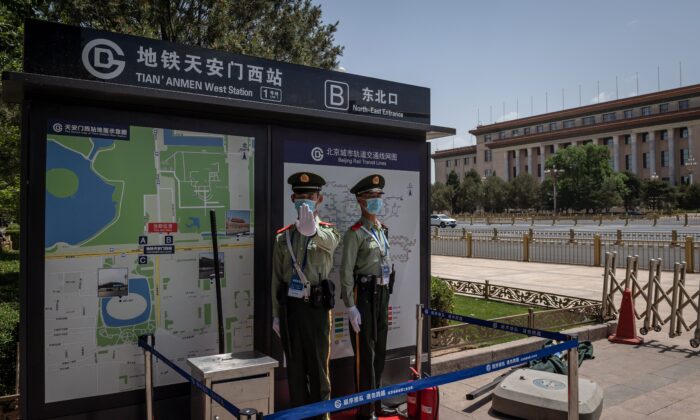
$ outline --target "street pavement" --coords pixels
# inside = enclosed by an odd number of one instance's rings
[[[651,332],[644,338],[646,343],[636,346],[613,344],[605,340],[594,342],[595,359],[584,362],[578,373],[602,385],[604,392],[603,419],[700,419],[700,349],[693,349],[688,342],[694,331],[684,332],[680,337],[668,338],[668,325],[660,333]],[[593,267],[531,263],[454,257],[432,256],[431,261],[433,275],[449,278],[483,282],[487,279],[496,284],[600,300],[602,295],[602,267]],[[504,372],[493,373],[445,385],[440,388],[440,419],[464,419],[507,418],[491,410],[490,394],[473,401],[466,401],[465,394],[489,382]],[[687,281],[691,291],[697,290],[700,280],[700,274],[687,274]],[[662,285],[669,287],[674,274],[667,272],[662,272]],[[648,273],[640,269],[639,278],[645,284]],[[622,278],[625,271],[618,269],[618,275]],[[641,302],[636,302],[637,309],[641,307]],[[637,320],[637,330],[642,324]]]

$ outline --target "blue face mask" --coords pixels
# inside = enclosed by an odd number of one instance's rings
[[[374,215],[378,214],[381,210],[383,206],[383,202],[382,198],[368,198],[370,199],[366,199],[366,208],[367,212]]]
[[[312,212],[315,211],[316,203],[315,201],[307,199],[295,199],[294,202],[295,210],[299,211],[301,205],[306,204]]]

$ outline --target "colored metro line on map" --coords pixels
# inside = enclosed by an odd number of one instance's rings
[[[45,346],[46,402],[101,395],[142,388],[144,383],[143,357],[136,345],[138,335],[152,332],[160,344],[167,346],[175,361],[193,356],[211,354],[216,351],[215,298],[211,280],[213,273],[209,211],[217,212],[223,300],[233,303],[224,306],[226,351],[252,350],[253,303],[241,304],[241,296],[251,296],[253,285],[253,184],[255,139],[251,137],[134,126],[111,126],[128,134],[128,138],[111,139],[97,136],[65,136],[56,133],[57,124],[82,124],[86,127],[106,125],[100,122],[64,122],[52,120],[47,134],[45,260],[46,264],[45,315]],[[156,381],[161,385],[180,382],[180,377],[160,366]]]

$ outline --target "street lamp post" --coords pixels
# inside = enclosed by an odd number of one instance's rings
[[[697,162],[692,155],[692,153],[689,153],[689,156],[685,162],[685,166],[689,167],[688,168],[689,176],[689,183],[687,184],[692,185],[693,183],[693,172],[694,168],[697,164]]]
[[[560,169],[556,168],[557,167],[553,165],[551,169],[545,169],[544,173],[552,176],[553,182],[553,211],[554,217],[556,220],[557,210],[557,188],[556,184],[558,175],[564,173],[564,169]]]

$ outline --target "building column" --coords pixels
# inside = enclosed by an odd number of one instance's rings
[[[668,139],[669,167],[669,177],[670,185],[676,185],[675,162],[676,156],[674,134],[674,129],[668,129],[667,132]]]
[[[515,156],[514,161],[515,172],[514,174],[516,178],[519,174],[520,175],[521,170],[520,167],[520,150],[515,150],[514,152]]]
[[[529,147],[527,149],[527,160],[528,172],[531,176],[534,173],[532,165],[532,159],[533,149]]]
[[[505,173],[503,178],[505,181],[509,181],[510,179],[509,155],[510,151],[504,151],[504,161]]]
[[[620,170],[620,166],[619,164],[620,160],[619,151],[619,136],[615,135],[614,137],[613,135],[613,169],[616,173]]]
[[[638,175],[637,158],[637,133],[631,133],[630,136],[631,153],[630,166],[630,170],[633,174]]]
[[[544,180],[545,160],[545,147],[542,145],[539,146],[540,156],[540,166],[541,164],[540,180],[542,181]]]
[[[648,133],[649,155],[649,167],[650,175],[656,174],[659,175],[657,171],[656,162],[656,154],[655,133],[653,130]]]

